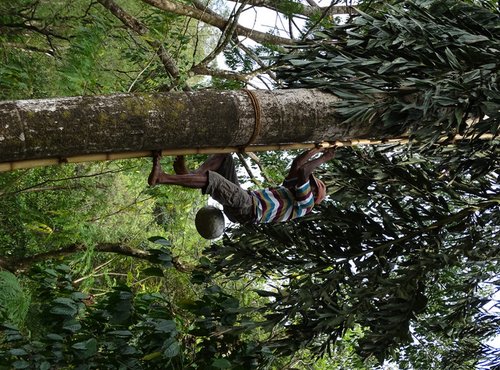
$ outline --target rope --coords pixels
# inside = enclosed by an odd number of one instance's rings
[[[254,110],[255,122],[253,132],[250,138],[247,143],[240,148],[240,152],[245,152],[245,149],[252,144],[253,144],[260,132],[261,126],[261,108],[257,97],[255,93],[248,89],[242,89],[246,92],[250,99]]]

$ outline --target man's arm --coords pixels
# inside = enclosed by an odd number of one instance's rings
[[[322,156],[313,160],[308,160],[313,156],[318,153],[322,151],[322,149],[313,149],[302,154],[295,159],[293,163],[289,173],[285,181],[293,178],[297,178],[297,185],[299,186],[304,184],[308,181],[309,177],[317,167],[326,162],[330,160],[334,157],[335,148],[323,150]]]
[[[321,151],[321,149],[315,148],[312,149],[304,152],[297,156],[293,161],[291,165],[291,167],[287,176],[284,181],[296,180],[297,179],[299,174],[298,173],[299,169],[313,156]]]

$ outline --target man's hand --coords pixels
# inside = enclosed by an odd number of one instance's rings
[[[298,181],[299,185],[305,183],[316,168],[322,164],[330,160],[334,157],[336,146],[328,149],[323,150],[323,155],[313,160],[306,162],[300,166],[297,170],[298,177]],[[315,149],[317,150],[314,154],[322,150],[320,149]]]
[[[309,150],[302,153],[295,158],[292,163],[291,168],[296,170],[303,166],[307,161],[322,150],[321,148],[314,148]]]

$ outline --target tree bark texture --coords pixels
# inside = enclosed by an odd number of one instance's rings
[[[123,94],[104,96],[87,96],[49,99],[8,101],[0,102],[0,163],[45,158],[57,158],[63,162],[66,157],[92,154],[193,148],[222,147],[245,147],[257,128],[258,132],[252,146],[262,145],[329,141],[379,137],[381,133],[379,129],[361,124],[343,124],[334,109],[337,98],[330,94],[314,90],[299,90],[253,91],[254,103],[247,91],[228,91],[206,90],[191,92],[175,92],[151,95]],[[256,123],[256,109],[260,114],[260,124]]]

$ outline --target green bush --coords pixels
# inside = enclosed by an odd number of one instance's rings
[[[12,323],[16,325],[21,325],[25,320],[28,310],[30,302],[30,297],[23,290],[16,276],[9,272],[5,271],[0,271],[0,321]]]

